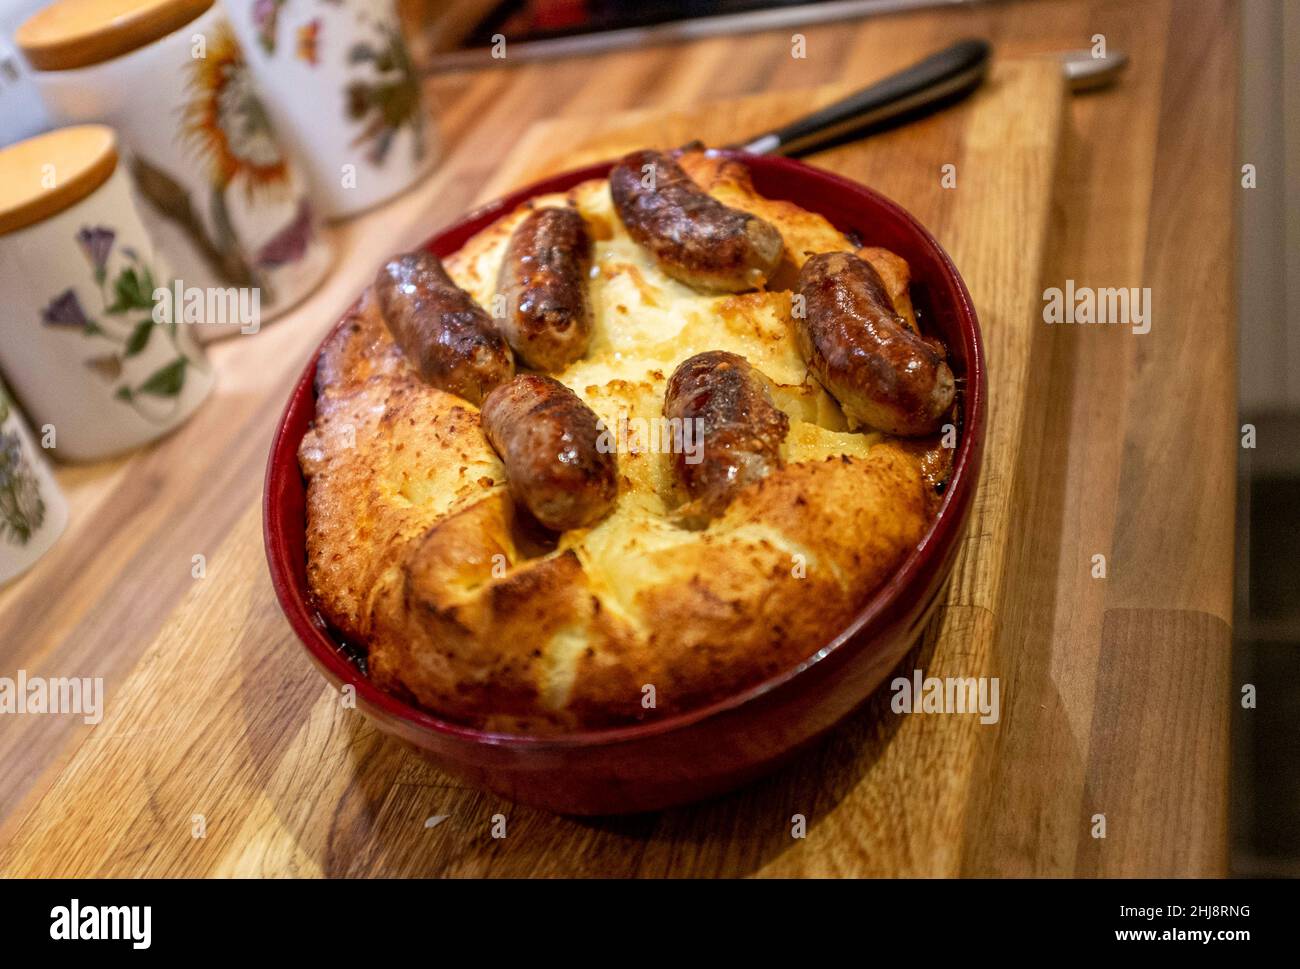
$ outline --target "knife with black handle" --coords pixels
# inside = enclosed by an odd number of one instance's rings
[[[987,73],[992,51],[991,44],[981,39],[966,39],[934,54],[914,65],[879,81],[843,99],[780,128],[762,134],[731,147],[751,153],[801,156],[820,150],[830,145],[855,138],[895,121],[916,116],[960,98],[977,88]]]

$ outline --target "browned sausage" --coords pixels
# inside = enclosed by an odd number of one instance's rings
[[[437,256],[419,249],[393,258],[381,268],[374,283],[382,317],[394,338],[426,382],[480,405],[490,390],[510,379],[514,372],[514,357],[505,339],[496,331],[488,314],[449,278]]]
[[[504,298],[504,316],[499,318],[499,328],[521,360],[534,369],[557,371],[584,355],[591,335],[591,312],[586,293],[586,280],[591,264],[592,245],[581,216],[574,208],[547,207],[534,211],[513,232],[498,277],[498,295]]]
[[[481,411],[483,431],[504,462],[511,496],[545,526],[558,532],[595,523],[612,509],[617,495],[617,461],[612,449],[600,448],[601,426],[595,413],[571,390],[551,377],[522,373],[487,396]]]
[[[650,251],[664,272],[690,285],[701,288],[735,292],[755,288],[768,280],[779,264],[784,241],[775,227],[758,217],[727,206],[705,193],[669,155],[658,151],[643,150],[626,155],[612,170],[609,178],[611,195],[617,211],[633,240]]]
[[[863,424],[895,435],[916,436],[937,431],[955,396],[953,373],[944,359],[942,345],[915,334],[895,312],[880,277],[871,265],[849,252],[819,254],[809,259],[801,269],[798,286],[804,305],[802,315],[796,307],[795,322],[800,350],[813,373],[839,404],[852,424]]]
[[[668,382],[663,409],[665,418],[699,422],[702,447],[694,464],[684,449],[674,457],[677,473],[693,501],[685,516],[715,517],[723,512],[738,491],[781,466],[780,449],[789,428],[789,417],[774,405],[766,379],[743,357],[726,351],[708,351],[688,358],[677,367]]]

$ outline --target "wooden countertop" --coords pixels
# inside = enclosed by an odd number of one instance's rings
[[[211,350],[222,377],[217,392],[191,422],[162,442],[116,462],[59,470],[74,516],[61,544],[30,573],[0,593],[0,675],[105,676],[107,703],[185,602],[205,593],[191,571],[197,553],[219,569],[226,543],[246,540],[248,510],[258,499],[270,435],[290,384],[319,338],[384,255],[460,215],[530,125],[538,119],[641,107],[672,108],[760,91],[867,82],[967,34],[987,35],[1002,57],[1089,46],[1097,33],[1134,60],[1118,88],[1072,99],[1041,285],[1150,286],[1156,319],[1146,337],[1106,328],[1056,327],[1036,368],[1048,385],[1021,468],[1024,484],[1016,634],[1040,644],[1004,674],[1008,726],[1031,701],[1050,730],[1003,730],[978,750],[980,784],[955,817],[944,861],[872,857],[859,833],[874,818],[830,804],[809,822],[820,849],[789,840],[789,810],[768,792],[742,793],[705,808],[594,824],[519,809],[511,823],[537,846],[519,855],[443,844],[416,858],[373,842],[323,846],[320,830],[302,831],[302,841],[322,848],[311,865],[293,857],[266,857],[259,873],[583,874],[1076,873],[1132,874],[1219,873],[1226,867],[1227,749],[1236,429],[1234,272],[1236,8],[1234,3],[1044,0],[894,16],[807,30],[807,59],[791,59],[785,31],[438,77],[429,82],[447,144],[447,161],[432,180],[383,210],[334,230],[350,262],[288,319]],[[0,869],[30,874],[19,848],[92,729],[76,718],[8,717],[0,721]],[[440,776],[373,732],[358,741],[357,758],[391,763],[416,814]],[[252,664],[270,643],[250,642],[249,630],[284,621],[261,599],[221,603],[221,618]],[[852,746],[831,741],[828,752],[785,779],[844,789],[861,775]],[[68,830],[62,872],[129,871],[114,849]],[[275,705],[286,691],[317,693],[324,685],[303,658],[292,681],[274,678],[260,704]],[[1101,853],[1088,828],[1094,812],[1123,817]],[[112,813],[126,829],[152,805],[109,803],[84,810]],[[366,810],[344,776],[337,781],[338,811]],[[250,729],[245,755],[261,763],[271,739]],[[257,720],[258,710],[216,707],[211,717]],[[1107,578],[1091,578],[1093,555],[1106,556]],[[144,730],[167,733],[162,714]],[[267,790],[284,782],[267,768]]]

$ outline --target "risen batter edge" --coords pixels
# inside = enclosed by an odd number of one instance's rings
[[[739,352],[777,385],[776,402],[791,418],[783,468],[744,492],[704,531],[680,528],[670,514],[681,501],[667,453],[619,451],[620,495],[615,512],[592,528],[547,537],[520,516],[506,492],[503,467],[481,432],[475,406],[423,383],[392,341],[368,292],[326,342],[316,371],[317,415],[299,450],[307,487],[307,572],[314,603],[339,632],[367,650],[374,682],[452,721],[503,732],[552,733],[611,726],[667,716],[733,693],[803,661],[836,635],[925,535],[933,512],[935,468],[950,451],[847,430],[836,403],[808,376],[793,336],[789,285],[810,254],[853,248],[822,216],[754,194],[743,166],[692,153],[681,162],[694,179],[723,202],[759,214],[782,231],[786,260],[766,292],[709,296],[669,279],[629,238],[613,211],[605,181],[592,181],[531,204],[576,204],[597,241],[590,295],[595,321],[589,354],[555,376],[584,398],[610,428],[660,417],[666,379],[680,360],[706,349]],[[452,278],[490,309],[498,265],[523,208],[487,228],[444,262]],[[906,263],[884,250],[861,250],[883,277],[900,314],[911,320]]]

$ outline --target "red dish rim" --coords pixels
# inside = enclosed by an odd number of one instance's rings
[[[297,458],[298,440],[287,440],[289,419],[310,395],[314,403],[314,381],[319,345],[299,376],[273,437],[265,480],[263,513],[264,539],[273,588],[290,625],[318,663],[341,682],[354,684],[360,699],[393,718],[433,732],[484,745],[544,749],[603,746],[642,739],[676,730],[744,705],[782,686],[850,641],[875,620],[917,576],[932,547],[946,544],[963,516],[949,513],[951,506],[969,501],[975,485],[986,403],[985,365],[977,318],[966,286],[944,249],[910,213],[883,195],[845,178],[792,159],[766,156],[761,163],[776,170],[811,172],[844,193],[869,195],[875,204],[909,225],[953,280],[961,302],[953,311],[972,325],[959,325],[967,367],[962,412],[963,432],[954,461],[953,473],[929,530],[917,546],[845,629],[809,658],[790,669],[722,700],[660,720],[624,727],[551,736],[535,736],[482,731],[439,718],[379,689],[357,668],[323,626],[323,620],[297,588],[294,578],[294,558],[304,554],[303,548],[290,548],[278,512],[287,473],[300,474]],[[549,177],[477,209],[422,244],[446,256],[487,224],[532,197],[564,190],[587,179],[606,177],[613,162],[604,162]]]

